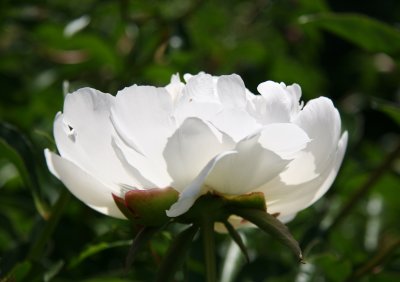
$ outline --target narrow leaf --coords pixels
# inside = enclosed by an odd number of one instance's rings
[[[120,240],[122,241],[108,242],[100,242],[100,243],[87,246],[78,256],[73,258],[69,264],[69,268],[73,268],[77,266],[82,262],[88,258],[102,251],[117,247],[126,246],[130,245],[132,241],[130,240]]]
[[[246,247],[240,235],[232,225],[227,221],[225,221],[224,224],[230,235],[235,242],[238,246],[242,252],[246,259],[246,260],[248,264],[250,260],[249,257]]]
[[[283,244],[290,248],[292,251],[299,259],[301,262],[303,259],[301,250],[297,241],[293,237],[286,226],[273,216],[263,211],[255,209],[233,209],[232,212],[237,215],[245,219],[254,224],[264,231],[268,233],[279,241]]]
[[[299,20],[300,23],[314,26],[331,32],[369,51],[376,52],[385,52],[391,54],[397,54],[400,50],[400,31],[386,24],[363,15],[355,14],[341,14],[326,13],[322,14],[306,16],[302,16]]]
[[[126,260],[126,268],[130,267],[133,263],[139,250],[148,242],[149,242],[153,235],[158,232],[161,228],[151,227],[142,227],[139,231],[135,237],[133,241],[127,257]]]
[[[14,127],[5,123],[0,123],[0,155],[2,155],[12,163],[13,163],[18,170],[24,183],[31,191],[36,208],[41,216],[46,219],[49,217],[49,208],[42,196],[36,171],[36,165],[34,162],[34,158],[32,146],[28,139]]]
[[[173,281],[174,276],[177,271],[182,265],[189,250],[191,243],[199,228],[195,225],[192,226],[179,233],[170,246],[164,258],[156,279],[157,282],[166,282]]]

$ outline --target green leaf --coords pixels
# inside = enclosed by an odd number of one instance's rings
[[[301,261],[303,260],[302,253],[298,243],[293,237],[286,226],[281,222],[273,216],[264,211],[259,210],[255,209],[249,209],[237,208],[232,210],[233,213],[254,224],[264,231],[268,233],[273,237],[291,249],[292,251],[299,259]]]
[[[25,261],[15,265],[11,272],[7,275],[5,279],[1,279],[0,282],[9,282],[13,281],[17,282],[22,281],[27,281],[27,277],[32,269],[32,265],[31,262],[27,261]]]
[[[42,217],[46,219],[49,217],[49,208],[47,204],[43,199],[36,171],[36,165],[34,161],[34,157],[31,143],[29,141],[24,135],[15,128],[9,124],[4,123],[0,123],[0,154],[13,163],[18,170],[24,183],[31,191],[37,210]]]
[[[386,24],[363,15],[355,14],[341,14],[325,13],[327,14],[322,14],[303,16],[299,18],[299,22],[305,25],[314,26],[331,32],[369,51],[376,52],[383,52],[391,54],[398,53],[400,50],[400,31]]]
[[[85,248],[78,256],[73,258],[69,264],[69,268],[74,268],[88,258],[100,252],[113,248],[125,246],[129,246],[132,242],[131,240],[120,240],[122,241],[108,242],[102,242],[95,244],[90,245]]]
[[[238,246],[245,257],[247,262],[248,264],[250,260],[249,257],[246,247],[240,235],[236,230],[229,222],[230,221],[226,221],[225,220],[224,225],[228,231],[228,232],[234,241]]]
[[[62,269],[64,265],[64,261],[62,260],[60,260],[53,264],[52,264],[44,274],[44,282],[48,282],[52,280]]]
[[[194,237],[198,231],[198,226],[194,225],[179,233],[170,246],[164,258],[159,271],[157,275],[157,282],[164,282],[173,281],[174,276],[177,271],[181,266],[185,260],[191,244]]]

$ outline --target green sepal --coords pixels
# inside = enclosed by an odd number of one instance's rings
[[[265,211],[267,207],[266,208],[266,203],[264,195],[264,193],[260,192],[252,192],[252,193],[240,195],[230,196],[224,196],[225,201],[229,207],[245,208],[249,208],[262,210]]]
[[[132,190],[125,193],[124,199],[120,197],[113,195],[114,201],[123,214],[135,224],[143,226],[162,226],[170,220],[165,211],[169,209],[171,205],[177,201],[179,194],[174,188],[165,188],[163,189],[157,188],[142,190]]]
[[[256,192],[247,194],[235,196],[229,195],[224,195],[213,193],[208,193],[198,198],[192,207],[184,214],[176,218],[176,221],[184,223],[198,223],[201,218],[206,214],[213,222],[226,222],[231,214],[230,210],[238,208],[249,209],[253,209],[262,211],[266,210],[265,198],[263,192]]]
[[[257,209],[250,209],[236,208],[231,210],[233,214],[237,215],[250,222],[254,224],[262,230],[270,235],[291,249],[291,250],[298,258],[302,263],[303,261],[302,252],[298,243],[294,238],[290,232],[286,225],[281,222],[272,215],[267,213],[266,211],[262,211]]]

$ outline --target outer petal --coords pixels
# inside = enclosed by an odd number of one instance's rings
[[[257,190],[264,192],[267,200],[267,208],[269,213],[279,213],[282,218],[292,216],[296,213],[308,207],[320,198],[329,188],[332,184],[337,174],[343,159],[347,143],[348,136],[346,131],[339,141],[336,152],[332,156],[328,163],[330,163],[321,174],[316,178],[308,182],[297,185],[290,185],[280,182],[276,179]]]
[[[339,113],[334,107],[331,101],[327,98],[322,97],[317,99],[311,100],[293,121],[305,131],[312,140],[307,147],[294,161],[290,163],[288,169],[280,175],[282,182],[288,185],[297,185],[312,180],[325,170],[336,149],[339,140],[341,123]]]
[[[115,191],[112,187],[109,187],[81,169],[73,163],[68,160],[62,158],[46,149],[45,154],[47,164],[50,170],[57,178],[61,180],[68,189],[80,200],[92,208],[104,214],[118,218],[125,218],[115,204],[112,197],[112,193],[119,193],[119,191]]]
[[[54,134],[57,147],[62,157],[67,159],[73,162],[92,175],[117,189],[121,183],[125,183],[134,185],[138,184],[138,178],[125,170],[124,166],[120,163],[119,159],[111,148],[111,136],[115,133],[109,119],[109,111],[114,101],[114,97],[89,88],[84,88],[66,96],[64,107],[64,114],[59,113],[56,117],[54,124]]]
[[[330,99],[322,97],[309,101],[305,107],[293,121],[293,122],[301,127],[313,141],[309,145],[309,151],[311,151],[315,158],[316,162],[315,164],[318,169],[329,157],[330,152],[334,151],[338,143],[340,137],[341,127],[340,115]]]
[[[197,118],[187,118],[180,127],[169,139],[167,145],[164,151],[164,157],[166,161],[169,174],[173,180],[172,187],[178,190],[182,190],[195,178],[211,159],[222,152],[230,149],[234,146],[232,140],[205,122]]]

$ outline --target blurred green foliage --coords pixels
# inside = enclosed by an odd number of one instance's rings
[[[124,261],[133,235],[127,222],[102,216],[71,197],[65,188],[47,171],[42,152],[45,147],[55,149],[51,134],[53,117],[63,107],[63,87],[71,91],[83,86],[90,86],[112,94],[131,84],[166,85],[173,73],[195,73],[203,71],[217,75],[236,72],[242,76],[248,88],[254,92],[259,82],[270,80],[301,84],[305,101],[323,95],[332,98],[342,114],[343,126],[351,134],[348,152],[340,174],[330,192],[314,206],[300,213],[289,226],[305,252],[306,264],[300,266],[289,251],[257,230],[242,231],[250,253],[250,262],[229,255],[235,253],[229,238],[223,234],[216,235],[219,248],[218,265],[221,274],[225,265],[235,264],[227,281],[400,281],[400,196],[399,123],[400,81],[400,0],[372,1],[284,0],[228,1],[174,0],[169,1],[89,0],[17,1],[4,0],[0,4],[0,121],[0,281],[152,281],[176,229],[158,234],[138,256],[132,267],[125,268]],[[204,281],[201,244],[196,241],[177,280]]]

